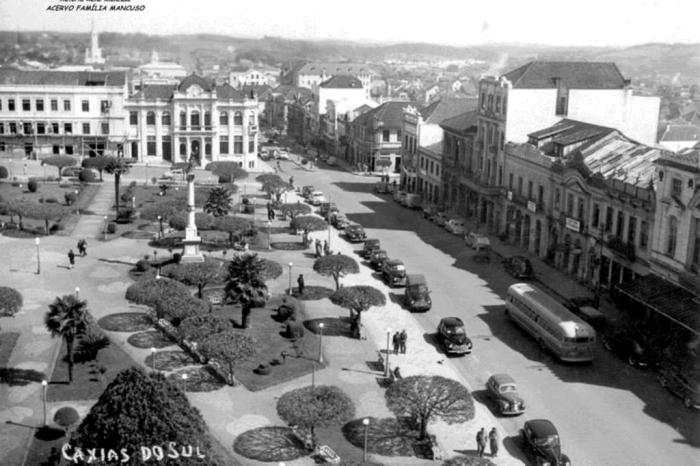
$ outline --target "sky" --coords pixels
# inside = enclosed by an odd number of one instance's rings
[[[187,0],[0,0],[0,30],[32,30],[88,32],[93,21],[98,31],[141,32],[152,34],[195,33],[215,33],[241,37],[275,36],[294,39],[334,39],[381,43],[420,42],[462,46],[493,43],[522,43],[573,46],[626,46],[650,42],[683,43],[700,42],[700,30],[697,19],[700,12],[700,0],[425,0]],[[141,11],[119,12],[111,11],[76,11],[83,5],[101,6],[122,5],[145,8]],[[74,11],[46,11],[49,6],[74,7]]]

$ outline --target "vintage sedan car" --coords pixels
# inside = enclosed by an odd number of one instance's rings
[[[682,399],[683,403],[686,408],[691,408],[700,409],[700,381],[697,375],[694,377],[691,375],[683,373],[679,368],[672,365],[662,366],[659,372],[658,379],[660,384],[675,395]]]
[[[554,425],[549,420],[541,419],[527,420],[520,432],[520,437],[523,443],[523,451],[533,464],[540,466],[548,465],[553,466],[571,466],[570,458],[561,452],[561,445],[558,432]]]
[[[367,259],[369,258],[371,252],[376,249],[380,249],[380,243],[379,239],[373,238],[364,240],[363,248],[361,252],[361,256]]]
[[[465,220],[460,218],[454,217],[448,219],[446,223],[444,224],[444,228],[449,232],[453,234],[461,236],[465,234]]]
[[[388,194],[393,192],[393,186],[391,183],[385,182],[379,182],[374,185],[374,191],[379,194]]]
[[[178,168],[174,169],[172,169],[167,171],[161,175],[161,179],[166,179],[171,180],[184,177],[184,169]]]
[[[312,185],[307,185],[302,187],[301,194],[305,199],[308,199],[312,192],[316,191],[315,187]]]
[[[606,316],[602,312],[597,309],[597,304],[595,298],[582,296],[578,296],[566,300],[564,304],[571,311],[599,331],[604,331],[607,327],[608,322]]]
[[[531,263],[525,256],[513,256],[512,257],[504,258],[502,262],[503,267],[508,274],[518,279],[530,279],[534,278],[534,271]]]
[[[437,211],[431,218],[431,220],[439,226],[444,226],[448,220],[448,217],[446,213],[442,211]]]
[[[289,160],[289,153],[287,149],[282,149],[282,148],[277,151],[276,151],[275,155],[276,159],[281,160]]]
[[[520,396],[518,392],[516,382],[510,375],[501,373],[492,375],[487,381],[486,386],[489,397],[493,400],[501,415],[518,415],[525,412],[525,405],[524,401]]]
[[[440,320],[437,328],[438,332],[438,337],[446,354],[469,354],[472,350],[472,342],[467,336],[463,321],[457,317],[447,317]]]
[[[351,224],[345,227],[345,236],[348,241],[352,243],[363,242],[366,238],[366,234],[362,226],[358,224]]]
[[[617,329],[602,336],[602,344],[608,350],[616,354],[630,365],[643,368],[648,366],[650,361],[648,356],[649,352],[642,338],[627,330]]]
[[[308,199],[309,203],[310,203],[314,206],[319,206],[324,203],[328,202],[323,193],[324,192],[318,191],[313,191],[310,195]]]
[[[331,215],[331,223],[336,229],[341,230],[345,229],[350,223],[346,216],[339,212],[332,212]]]
[[[370,264],[373,269],[377,270],[381,270],[385,262],[388,258],[387,252],[382,249],[375,249],[370,252],[369,257]]]
[[[335,203],[329,202],[325,202],[319,205],[319,215],[321,215],[324,219],[328,219],[329,215],[335,212],[339,212],[339,210]]]
[[[473,249],[477,250],[486,249],[490,249],[491,245],[488,237],[482,234],[474,232],[469,232],[465,237],[465,243]]]
[[[382,277],[389,287],[402,286],[406,286],[406,269],[404,264],[401,260],[395,259],[387,259],[384,263],[382,269]]]

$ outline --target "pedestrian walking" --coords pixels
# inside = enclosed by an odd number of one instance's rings
[[[289,183],[292,188],[294,188],[294,178],[292,177],[289,178]]]
[[[499,446],[499,441],[498,434],[495,427],[493,428],[492,428],[489,434],[489,440],[491,455],[492,457],[496,457],[498,452]]]
[[[87,247],[87,243],[85,239],[80,239],[77,244],[77,247],[79,254],[83,257],[87,255],[86,249]]]
[[[299,274],[297,280],[299,292],[300,297],[302,295],[303,295],[305,283],[304,282],[303,274]]]
[[[486,445],[486,438],[485,429],[482,427],[478,432],[476,436],[477,450],[477,456],[482,457],[484,456],[484,453]]]
[[[330,255],[330,248],[327,240],[324,240],[323,245],[323,250],[325,256]]]
[[[72,249],[70,249],[67,255],[68,255],[69,263],[69,269],[72,269],[74,265],[75,261],[75,255]]]
[[[316,258],[317,258],[321,257],[322,251],[321,241],[318,239],[316,239],[315,242],[315,246]]]
[[[392,339],[393,349],[394,354],[398,354],[398,353],[400,345],[399,339],[400,341],[400,334],[397,330],[394,334]]]
[[[406,329],[402,330],[399,336],[399,349],[401,354],[405,354],[407,352],[406,351],[407,334],[405,330]]]

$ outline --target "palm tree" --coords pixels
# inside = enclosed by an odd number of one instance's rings
[[[80,300],[73,295],[65,295],[62,297],[56,297],[55,301],[49,305],[49,310],[45,317],[45,325],[52,337],[60,337],[64,339],[67,349],[67,358],[69,373],[69,382],[73,381],[73,344],[78,336],[85,334],[90,324],[90,316],[87,309],[87,302],[84,300]]]
[[[221,187],[215,187],[210,191],[209,196],[203,208],[203,211],[216,217],[221,217],[227,215],[231,209],[231,194],[228,189]]]
[[[268,290],[263,278],[264,261],[256,256],[258,254],[243,254],[235,257],[229,264],[229,281],[226,286],[226,296],[233,301],[241,304],[242,308],[242,314],[241,325],[244,329],[249,327],[249,319],[251,310],[255,307],[259,307],[265,304],[268,294]]]
[[[130,164],[126,159],[119,157],[115,157],[111,156],[104,166],[104,170],[108,173],[114,175],[115,183],[115,209],[118,215],[119,211],[119,189],[121,175],[129,172]]]

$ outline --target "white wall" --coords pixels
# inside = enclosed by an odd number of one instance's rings
[[[558,122],[562,118],[555,115],[556,89],[510,89],[508,93],[506,121],[507,121],[505,139],[510,142],[520,143],[527,142],[527,134],[546,128]]]
[[[659,145],[673,152],[677,152],[683,149],[690,148],[696,145],[699,141],[663,141],[658,143]]]
[[[331,100],[335,103],[337,114],[342,114],[359,107],[366,101],[364,88],[328,88],[318,87],[319,116],[327,113],[327,101]]]
[[[420,146],[428,146],[435,143],[443,140],[444,135],[444,131],[439,125],[435,124],[420,124],[419,133],[420,133],[419,138],[417,142]]]

